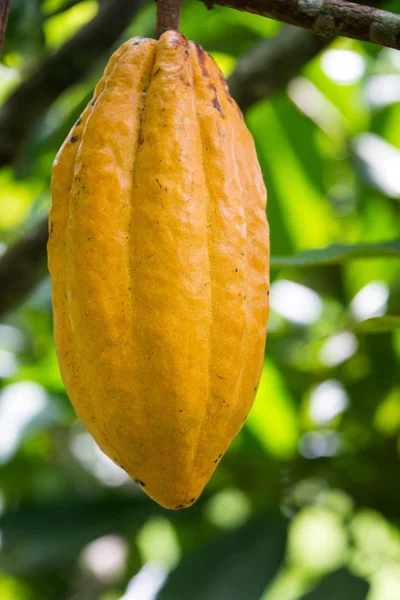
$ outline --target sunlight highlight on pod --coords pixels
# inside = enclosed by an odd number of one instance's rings
[[[86,546],[82,552],[81,557],[81,563],[84,568],[91,573],[96,576],[96,578],[105,583],[110,583],[120,578],[123,573],[126,563],[129,549],[127,543],[122,537],[115,535],[108,535],[97,539]]]
[[[48,397],[44,388],[35,382],[27,381],[12,384],[6,387],[0,394],[0,465],[8,461],[17,449],[27,426],[48,406]]]
[[[325,366],[332,367],[339,365],[355,354],[358,347],[358,342],[356,337],[350,332],[342,332],[330,337],[322,346],[320,352],[320,360]]]
[[[373,185],[385,194],[391,197],[396,198],[400,196],[400,151],[377,135],[372,133],[363,133],[357,136],[353,144],[356,155],[363,161],[366,171],[366,175]]]
[[[325,51],[321,58],[321,67],[325,74],[336,83],[340,85],[352,85],[358,82],[365,73],[366,66],[365,59],[358,53],[350,50],[338,49],[334,49]]]
[[[338,415],[345,411],[349,404],[349,398],[342,384],[336,380],[328,380],[315,387],[311,393],[309,409],[310,415],[314,423],[321,425],[328,424]]]
[[[282,279],[272,283],[270,297],[272,309],[287,319],[295,323],[303,325],[308,325],[317,321],[320,317],[322,313],[322,300],[316,292],[305,286],[294,282]]]
[[[373,281],[364,286],[356,295],[351,302],[350,307],[351,314],[358,322],[373,317],[384,315],[386,311],[389,294],[389,288],[385,282],[377,281]]]

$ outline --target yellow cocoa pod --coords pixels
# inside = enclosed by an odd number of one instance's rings
[[[129,473],[150,497],[166,508],[177,509],[191,505],[198,498],[227,448],[240,430],[254,400],[262,367],[269,306],[268,293],[269,237],[265,213],[266,193],[253,140],[215,62],[202,48],[175,31],[168,31],[157,40],[137,38],[127,41],[113,54],[91,102],[71,131],[54,161],[48,254],[53,286],[54,327],[57,353],[63,380],[77,414],[103,451]]]

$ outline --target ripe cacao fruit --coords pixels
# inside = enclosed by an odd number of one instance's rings
[[[262,367],[269,306],[268,293],[269,238],[265,212],[266,192],[251,136],[215,62],[199,46],[175,31],[166,31],[159,40],[134,38],[123,44],[111,58],[89,104],[63,144],[54,162],[48,250],[49,269],[52,274],[55,341],[62,378],[77,414],[102,450],[134,478],[149,496],[166,508],[177,509],[194,504],[234,437],[238,434],[253,403]]]

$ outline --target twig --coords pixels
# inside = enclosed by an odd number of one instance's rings
[[[320,36],[332,36],[336,35],[373,43],[400,50],[400,15],[368,6],[347,2],[343,0],[212,0],[212,3],[256,14],[307,29]],[[208,6],[210,0],[203,0]]]
[[[0,0],[0,56],[2,51],[6,30],[9,12],[10,0]]]
[[[156,38],[158,39],[165,31],[172,30],[178,30],[179,28],[180,12],[181,0],[157,0],[157,15]]]
[[[134,16],[146,2],[146,0],[108,0],[100,9],[95,17],[53,55],[45,59],[36,69],[9,97],[0,109],[0,166],[14,162],[19,148],[33,127],[62,92],[85,76],[90,69],[99,59],[118,39]]]

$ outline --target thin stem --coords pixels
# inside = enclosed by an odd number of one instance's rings
[[[181,0],[157,0],[157,15],[156,38],[158,39],[165,31],[172,30],[178,30],[179,26],[180,12]]]
[[[5,35],[9,12],[10,0],[0,0],[0,53],[1,55]]]

